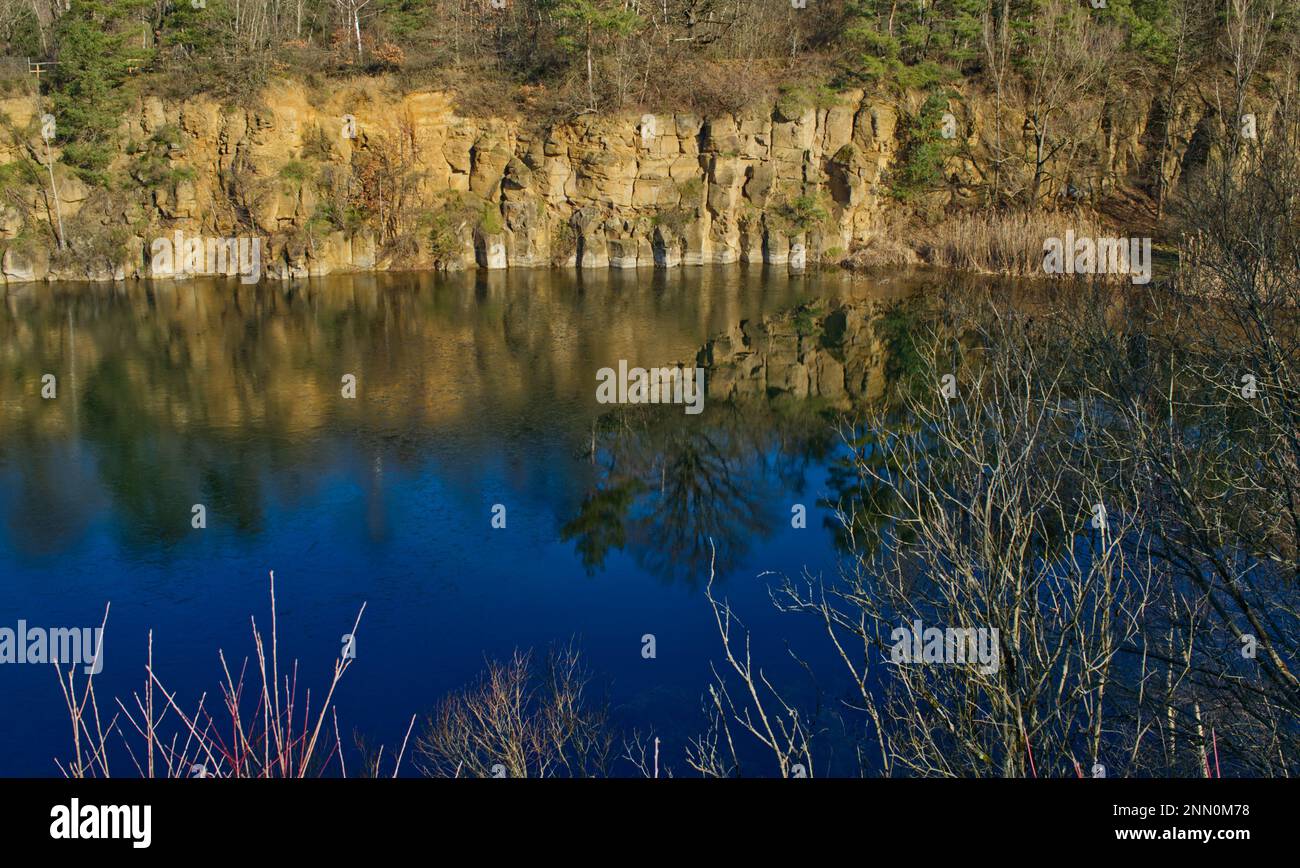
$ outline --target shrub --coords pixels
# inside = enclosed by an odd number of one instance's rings
[[[311,176],[310,167],[304,162],[297,160],[291,160],[281,167],[279,174],[281,179],[300,184],[304,183]]]
[[[791,235],[802,234],[825,224],[831,218],[820,196],[809,194],[804,194],[776,205],[769,214],[775,224]]]
[[[981,272],[1028,276],[1042,275],[1044,240],[1050,237],[1063,237],[1067,229],[1072,229],[1077,236],[1103,237],[1111,233],[1094,220],[1072,215],[1041,212],[962,215],[949,219],[933,229],[921,252],[926,261],[936,266]]]
[[[499,235],[504,231],[500,211],[495,205],[489,203],[484,206],[478,224],[480,230],[486,235]]]
[[[572,226],[567,221],[557,224],[551,234],[551,258],[552,264],[557,266],[565,264],[575,254],[577,247],[577,236]]]
[[[930,93],[916,114],[908,119],[898,160],[898,168],[892,173],[890,189],[893,196],[900,201],[907,201],[934,189],[942,182],[945,163],[953,152],[953,144],[942,137],[943,115],[947,109],[948,97],[943,93]]]
[[[589,704],[586,697],[589,679],[574,648],[553,649],[539,673],[529,653],[516,652],[507,662],[490,662],[486,672],[475,685],[442,701],[426,721],[425,731],[416,741],[417,767],[431,777],[487,777],[537,778],[606,776],[613,742],[603,706]]]

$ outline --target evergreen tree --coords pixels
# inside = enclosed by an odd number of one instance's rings
[[[124,84],[132,55],[126,41],[139,24],[140,0],[72,0],[70,7],[57,22],[58,62],[52,80],[52,102],[60,139],[65,142],[63,159],[90,180],[98,179],[111,160],[114,152],[113,137],[127,98]]]

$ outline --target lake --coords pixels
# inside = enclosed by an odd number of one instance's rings
[[[97,691],[105,720],[144,685],[149,635],[158,676],[184,708],[219,701],[220,648],[234,664],[254,655],[250,619],[269,624],[268,573],[275,571],[280,661],[299,659],[301,682],[321,691],[363,601],[353,665],[335,696],[340,726],[395,751],[413,714],[425,715],[442,695],[472,683],[487,660],[574,640],[618,727],[660,735],[666,763],[686,774],[680,750],[701,729],[701,703],[721,648],[703,588],[716,553],[717,586],[755,632],[755,656],[795,693],[812,691],[785,646],[826,656],[817,625],[775,612],[766,591],[772,575],[833,572],[838,561],[827,473],[839,443],[831,416],[812,401],[740,407],[710,400],[697,418],[672,405],[644,407],[633,423],[595,400],[601,367],[689,362],[712,335],[813,300],[890,301],[914,290],[908,281],[874,281],[833,271],[800,275],[740,266],[588,273],[556,271],[341,276],[281,285],[198,280],[169,284],[35,286],[7,293],[0,315],[0,626],[97,627],[111,602]],[[0,665],[0,775],[51,776],[72,752],[68,716],[52,665]],[[807,508],[806,529],[791,526],[795,503]],[[126,756],[114,758],[115,775],[133,772]],[[355,376],[355,398],[343,397],[344,375]],[[194,505],[202,505],[207,526],[194,528]],[[646,635],[654,636],[655,656],[642,656]]]

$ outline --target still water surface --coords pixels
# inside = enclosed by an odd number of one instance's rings
[[[538,271],[483,275],[364,275],[252,288],[231,282],[40,287],[8,292],[0,309],[0,626],[97,626],[111,601],[99,695],[125,698],[142,687],[149,630],[158,675],[189,709],[205,689],[214,699],[221,672],[217,650],[238,661],[253,654],[249,616],[268,622],[268,570],[276,571],[281,661],[298,658],[303,681],[321,690],[361,602],[368,603],[356,644],[357,660],[336,697],[340,723],[375,744],[398,745],[412,713],[426,713],[439,696],[470,683],[488,658],[576,638],[618,725],[658,732],[668,761],[700,727],[700,701],[720,646],[701,587],[708,574],[708,540],[718,547],[719,584],[758,635],[769,672],[799,680],[784,642],[819,653],[814,626],[773,612],[762,573],[828,572],[838,560],[828,519],[827,467],[836,449],[831,423],[811,412],[744,410],[709,401],[702,416],[686,418],[680,407],[656,407],[646,426],[620,434],[595,399],[596,371],[624,360],[644,366],[688,361],[713,333],[815,298],[895,299],[908,288],[829,273],[798,277],[737,267],[589,274]],[[71,751],[66,711],[51,665],[0,665],[0,775],[51,775]],[[807,530],[789,526],[794,502],[808,506]],[[41,376],[57,376],[57,399],[41,400]],[[356,374],[357,399],[341,399],[341,377]],[[192,505],[206,505],[207,529],[191,528]],[[506,506],[507,528],[490,527],[492,505]],[[657,658],[643,660],[641,639],[656,636]]]

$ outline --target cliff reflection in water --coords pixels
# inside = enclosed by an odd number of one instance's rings
[[[824,520],[838,543],[846,540],[833,515],[843,498],[857,495],[839,485],[841,431],[847,411],[860,402],[884,396],[888,349],[881,326],[903,306],[889,295],[870,299],[813,299],[779,313],[733,323],[704,344],[696,358],[706,370],[710,412],[698,419],[680,419],[651,407],[607,412],[593,427],[589,453],[598,475],[578,514],[562,531],[564,538],[574,540],[588,570],[598,568],[611,550],[629,549],[643,568],[661,575],[680,573],[692,581],[707,578],[711,566],[724,575],[743,559],[751,544],[792,519],[793,502],[785,493],[807,491],[810,472],[828,471],[817,505],[832,513]]]
[[[712,396],[702,416],[686,418],[677,407],[608,412],[594,401],[595,371],[624,359],[647,365],[694,359],[709,338],[817,298],[821,304],[899,295],[834,273],[797,278],[721,268],[588,274],[535,271],[442,277],[428,274],[337,277],[294,285],[250,287],[231,282],[41,288],[9,293],[0,312],[0,472],[6,535],[15,550],[32,556],[71,550],[96,518],[107,515],[123,548],[140,554],[169,548],[190,532],[190,505],[205,503],[209,521],[248,536],[263,532],[268,499],[301,504],[317,495],[320,477],[354,452],[366,468],[368,533],[382,541],[392,520],[382,496],[382,468],[412,470],[435,460],[452,497],[466,509],[480,510],[494,471],[549,500],[586,566],[594,571],[612,549],[627,548],[645,568],[661,574],[698,575],[712,536],[724,570],[752,537],[789,518],[772,495],[829,448],[830,427],[813,402],[775,411],[764,401],[736,407]],[[44,374],[57,376],[57,399],[39,397]],[[343,375],[357,375],[356,400],[340,397]]]

